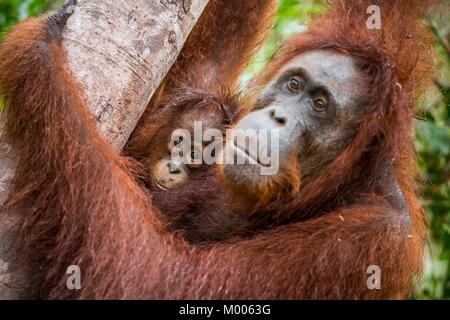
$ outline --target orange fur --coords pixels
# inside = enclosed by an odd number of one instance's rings
[[[167,232],[157,219],[151,200],[135,179],[135,165],[106,145],[96,133],[94,122],[83,102],[81,90],[67,71],[65,56],[60,46],[45,30],[46,19],[29,20],[14,28],[0,46],[0,89],[6,100],[7,135],[20,156],[13,195],[8,208],[23,215],[18,230],[20,235],[18,265],[34,274],[32,284],[40,298],[205,299],[375,299],[405,298],[410,293],[412,280],[420,273],[425,232],[423,213],[416,198],[413,173],[415,169],[411,134],[414,98],[429,75],[426,62],[428,46],[425,28],[417,22],[417,16],[429,2],[412,0],[379,1],[384,17],[382,31],[369,31],[364,27],[368,0],[333,1],[329,12],[315,21],[307,33],[289,39],[285,47],[257,81],[268,82],[277,69],[299,53],[316,48],[330,48],[351,54],[367,72],[367,91],[371,103],[358,133],[338,158],[314,178],[303,182],[299,194],[272,202],[252,220],[257,231],[251,236],[202,246],[192,245]],[[212,42],[212,47],[202,44],[199,60],[193,59],[192,70],[188,59],[180,64],[180,72],[200,70],[193,78],[200,89],[211,90],[203,85],[202,70],[230,71],[225,84],[234,83],[242,59],[246,59],[253,50],[236,46],[246,54],[225,64],[235,44],[246,43],[246,37],[258,33],[245,19],[252,11],[235,21],[242,30],[233,25]],[[220,210],[227,205],[218,194],[219,202],[208,201],[221,186],[208,179],[195,190],[189,190],[174,206],[193,202],[195,196],[208,205],[207,210]],[[408,205],[408,213],[399,213],[382,193],[388,164],[392,166]],[[78,291],[67,290],[65,268],[74,264],[80,266],[83,274],[83,289]],[[382,290],[368,290],[366,268],[377,264],[382,270]],[[212,68],[208,54],[227,43],[218,62],[221,69]],[[240,5],[237,1],[224,2],[217,0],[212,3]],[[211,26],[200,24],[200,35]],[[186,47],[195,52],[195,42]],[[247,1],[252,4],[272,1]]]

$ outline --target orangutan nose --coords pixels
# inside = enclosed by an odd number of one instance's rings
[[[288,121],[288,115],[284,110],[277,108],[279,109],[274,108],[274,109],[269,110],[269,114],[271,119],[276,122],[277,125],[281,127],[285,126]]]
[[[181,168],[182,164],[177,162],[171,161],[169,161],[167,165],[171,174],[177,174],[181,173]]]

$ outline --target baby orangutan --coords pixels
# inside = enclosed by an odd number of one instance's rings
[[[227,104],[220,102],[216,96],[191,92],[183,92],[157,112],[140,130],[136,132],[128,147],[128,152],[142,163],[145,169],[144,181],[148,189],[153,192],[158,191],[166,191],[182,184],[195,176],[199,177],[215,170],[203,161],[204,148],[215,143],[211,141],[204,141],[203,136],[205,131],[212,130],[223,132],[236,115],[237,109],[235,102],[226,101]],[[200,141],[194,141],[194,134],[201,135]],[[212,149],[211,157],[215,158],[215,149]],[[142,145],[142,141],[148,142]]]

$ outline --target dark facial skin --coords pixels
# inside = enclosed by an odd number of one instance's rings
[[[296,159],[301,170],[302,178],[312,175],[336,157],[352,136],[363,114],[363,90],[361,86],[364,82],[363,77],[356,67],[352,57],[337,52],[326,50],[317,50],[304,53],[295,58],[282,69],[272,82],[267,85],[259,98],[253,111],[239,122],[234,129],[256,129],[279,130],[279,174],[283,172],[289,162]],[[261,164],[254,164],[234,165],[223,165],[224,175],[228,181],[239,186],[262,187],[278,175],[264,176],[260,174]],[[246,152],[246,146],[235,142],[228,142],[226,152]]]
[[[175,186],[188,180],[189,176],[203,169],[205,165],[187,164],[182,161],[172,158],[172,151],[177,148],[180,149],[180,155],[183,156],[180,146],[188,140],[183,134],[183,129],[188,130],[193,139],[194,133],[194,123],[199,120],[203,125],[203,131],[214,128],[220,129],[223,119],[222,115],[218,113],[216,109],[206,107],[204,108],[196,108],[186,111],[174,114],[169,122],[160,130],[157,133],[150,144],[152,148],[149,153],[150,155],[145,164],[148,174],[149,187],[152,189],[160,189],[164,190],[173,188]],[[192,151],[197,149],[192,144]],[[193,154],[187,156],[195,156]]]

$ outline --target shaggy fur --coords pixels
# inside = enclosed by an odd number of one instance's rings
[[[253,235],[205,245],[192,245],[169,233],[157,218],[152,202],[135,178],[134,163],[111,150],[97,134],[94,121],[83,102],[81,90],[67,71],[65,56],[56,38],[46,31],[46,19],[30,19],[12,30],[0,47],[0,87],[6,99],[7,134],[20,156],[15,183],[15,192],[8,204],[10,210],[21,214],[18,264],[34,274],[32,286],[41,298],[188,299],[214,298],[265,299],[387,299],[404,298],[410,293],[412,281],[421,271],[425,229],[424,217],[415,193],[414,176],[416,172],[411,134],[414,100],[430,74],[427,63],[429,46],[425,27],[416,19],[430,1],[409,0],[379,1],[383,16],[383,30],[366,30],[366,10],[371,0],[332,1],[329,11],[313,23],[308,32],[291,38],[254,84],[256,88],[268,82],[279,67],[302,52],[318,48],[330,48],[351,55],[366,73],[369,104],[357,134],[339,156],[316,176],[304,181],[298,194],[274,201],[259,212],[244,212],[257,230]],[[254,12],[240,9],[223,11],[221,18],[233,20],[228,30],[209,43],[189,44],[184,54],[200,51],[200,58],[192,58],[192,67],[183,56],[166,83],[166,88],[176,87],[174,79],[188,79],[196,87],[217,93],[217,86],[211,88],[217,75],[226,72],[223,82],[232,91],[241,65],[253,50],[241,45],[259,31],[245,19]],[[194,200],[203,203],[203,210],[219,211],[227,204],[212,194],[222,184],[214,176],[194,182],[203,187],[180,194],[173,207],[185,207]],[[66,288],[66,268],[73,264],[81,266],[83,290],[71,291]],[[377,264],[382,270],[381,290],[368,290],[366,268]],[[397,207],[391,199],[393,176],[397,181],[406,199],[406,208]],[[265,3],[270,8],[273,1],[245,1],[245,3]],[[200,24],[200,34],[209,30],[209,24]],[[233,48],[244,54],[235,62]],[[212,78],[204,79],[203,74],[211,75],[210,70],[219,70]],[[161,100],[168,97],[162,88]],[[238,8],[238,1],[225,1],[234,5]],[[219,65],[208,63],[214,57]],[[189,72],[201,66],[196,74]],[[237,12],[244,16],[233,18]],[[217,0],[212,5],[226,2]]]

